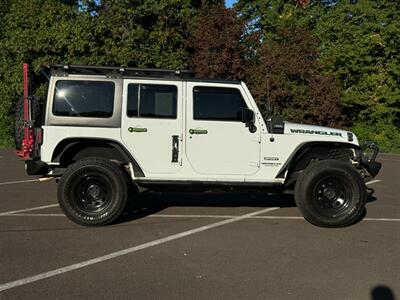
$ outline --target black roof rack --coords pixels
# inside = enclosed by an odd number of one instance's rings
[[[187,70],[173,70],[165,69],[143,68],[120,67],[112,66],[75,65],[62,64],[53,64],[45,66],[45,67],[50,74],[64,76],[70,74],[99,75],[104,75],[110,77],[137,77],[166,79],[183,80],[187,80],[199,82],[208,82],[231,83],[237,84],[241,82],[237,80],[217,79],[205,79],[195,78],[194,72]],[[49,78],[48,73],[45,77]]]
[[[78,65],[73,65],[54,64],[46,66],[46,68],[53,72],[57,73],[78,74],[99,75],[103,75],[136,76],[145,77],[168,78],[194,78],[194,74],[192,71],[184,70],[155,69],[149,68],[135,68],[127,67],[105,66]]]

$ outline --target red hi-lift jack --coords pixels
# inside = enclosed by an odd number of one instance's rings
[[[23,126],[24,133],[24,137],[22,141],[22,145],[20,150],[16,152],[18,156],[25,160],[29,159],[33,151],[34,147],[34,137],[33,122],[31,112],[31,100],[29,96],[29,69],[28,64],[24,63],[23,66],[23,115],[24,127]]]

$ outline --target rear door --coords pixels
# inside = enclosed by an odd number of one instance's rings
[[[146,175],[151,174],[177,173],[181,167],[181,140],[183,127],[182,112],[182,89],[183,85],[182,82],[167,81],[159,81],[155,82],[151,80],[124,80],[123,93],[123,107],[121,131],[122,139],[129,149]]]
[[[186,153],[189,161],[192,167],[198,174],[207,175],[237,175],[237,177],[242,179],[246,175],[255,174],[259,168],[260,144],[260,126],[256,123],[257,131],[252,133],[246,125],[241,121],[242,109],[247,108],[254,110],[240,85],[216,84],[211,85],[203,82],[187,82],[187,108],[186,113],[187,117],[186,132]]]

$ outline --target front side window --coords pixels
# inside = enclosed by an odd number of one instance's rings
[[[128,100],[127,115],[130,117],[159,118],[177,118],[177,87],[172,85],[158,85],[136,84],[128,84]]]
[[[243,108],[247,108],[246,104],[239,90],[234,88],[201,87],[194,87],[193,92],[193,108],[194,106],[193,116],[194,120],[204,120],[227,121],[242,121],[242,112]]]
[[[53,114],[57,116],[82,117],[108,118],[112,116],[113,112],[115,86],[113,82],[99,81],[63,80],[58,80],[56,84],[53,108]]]

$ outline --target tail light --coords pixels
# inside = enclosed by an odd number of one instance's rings
[[[42,145],[43,141],[43,129],[41,128],[35,128],[35,141],[36,145]]]

